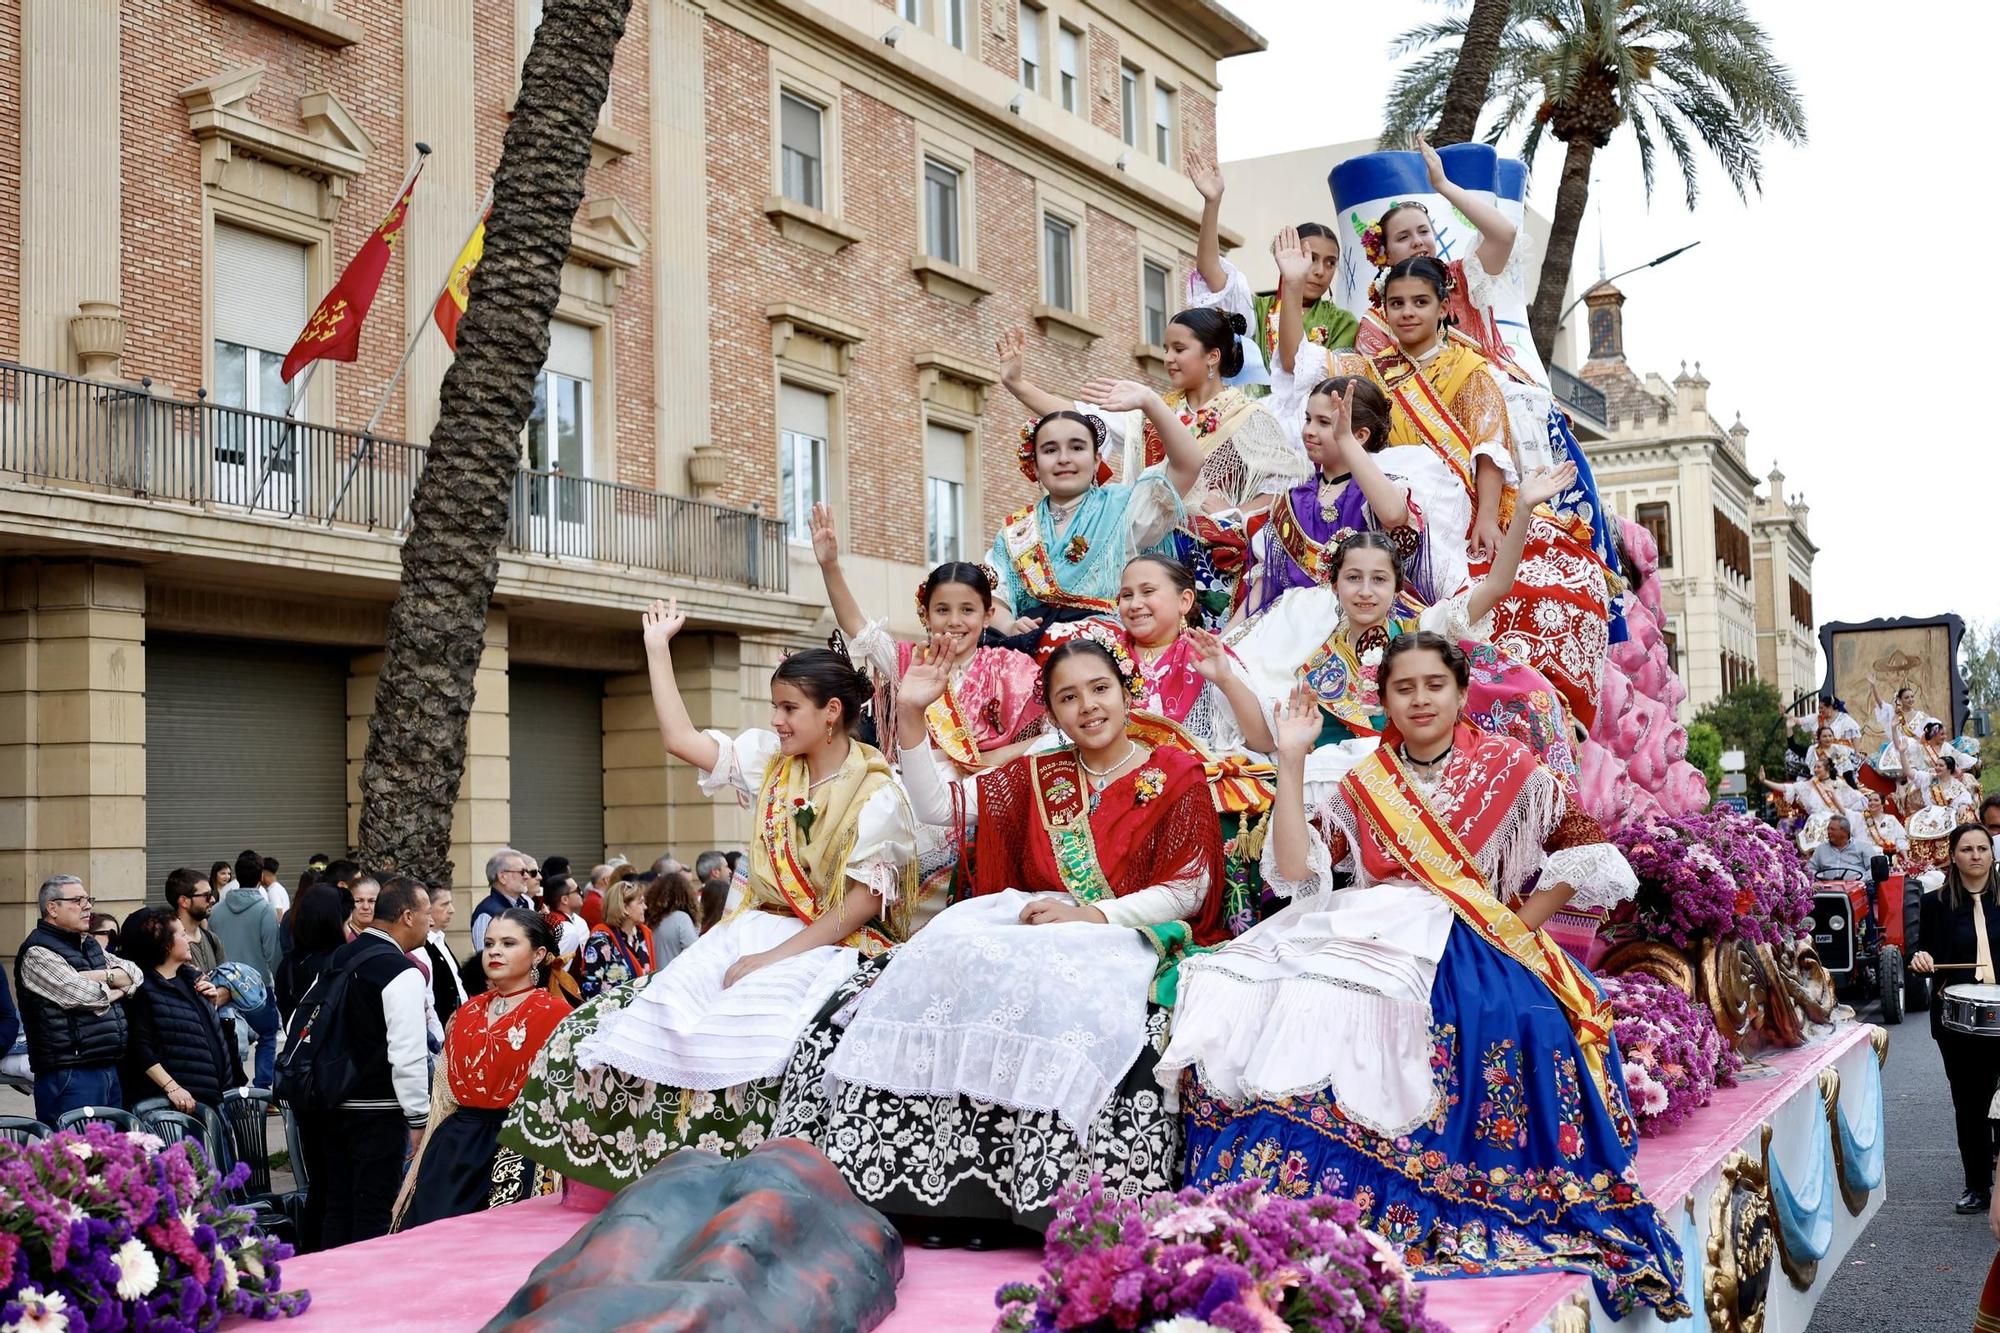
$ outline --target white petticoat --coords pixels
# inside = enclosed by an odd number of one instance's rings
[[[1172,1093],[1182,1068],[1194,1066],[1208,1091],[1232,1102],[1281,1099],[1331,1086],[1343,1114],[1389,1138],[1407,1133],[1434,1114],[1437,1093],[1431,1070],[1431,990],[1454,917],[1438,895],[1404,882],[1322,892],[1294,903],[1218,950],[1182,961],[1172,1037],[1156,1071],[1161,1085]]]
[[[1131,928],[1083,921],[1021,926],[1018,915],[1035,898],[1069,901],[1069,895],[1008,890],[955,904],[899,949],[880,977],[863,995],[826,1069],[830,1089],[849,1083],[908,1096],[963,1096],[1020,1110],[1054,1112],[1081,1140],[1137,1058],[1144,1043],[1148,995],[1157,960],[1153,949]]]
[[[576,1059],[582,1070],[608,1066],[667,1087],[712,1091],[782,1074],[806,1026],[859,963],[858,950],[829,945],[811,949],[760,969],[725,989],[723,977],[740,957],[773,949],[806,927],[795,917],[750,910],[707,931],[649,983],[626,1008],[606,1016],[596,1031],[577,1046]]]

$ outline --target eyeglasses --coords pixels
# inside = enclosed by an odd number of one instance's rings
[[[512,872],[531,878],[542,878],[542,872],[537,868],[529,867],[515,867]]]
[[[63,897],[53,900],[54,902],[69,905],[80,905],[86,907],[94,906],[95,902],[93,897],[87,895],[79,897]]]

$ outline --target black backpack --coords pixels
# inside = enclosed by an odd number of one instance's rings
[[[300,1000],[287,1032],[286,1046],[275,1067],[275,1091],[279,1099],[299,1110],[332,1110],[350,1096],[358,1075],[348,1039],[347,999],[354,968],[352,963],[337,970],[322,971]]]

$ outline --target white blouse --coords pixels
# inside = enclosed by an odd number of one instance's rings
[[[1111,925],[1138,927],[1191,918],[1201,910],[1210,885],[1209,867],[1195,867],[1190,875],[1119,897],[1106,898],[1094,905]],[[952,782],[960,786],[968,837],[977,826],[977,775],[954,780],[945,775],[927,736],[922,747],[901,751],[902,773],[916,818],[926,823],[949,824],[953,818]]]
[[[881,895],[885,904],[893,902],[899,892],[900,867],[917,856],[917,829],[902,787],[894,779],[872,793],[860,811],[855,842],[846,862],[846,876]],[[734,738],[712,728],[703,732],[718,743],[718,757],[715,768],[699,773],[700,791],[713,798],[732,791],[740,805],[750,809],[761,791],[768,767],[780,753],[780,741],[772,731],[751,728]]]

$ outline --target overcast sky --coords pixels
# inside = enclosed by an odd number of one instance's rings
[[[1579,271],[1594,277],[1599,253],[1598,201],[1602,201],[1603,249],[1612,274],[1696,239],[1700,249],[1625,280],[1627,361],[1672,379],[1683,360],[1702,362],[1712,413],[1726,426],[1739,411],[1750,430],[1750,470],[1761,479],[1775,461],[1811,506],[1815,611],[1822,621],[1956,612],[1969,618],[2000,618],[2000,434],[1991,405],[2000,374],[2000,297],[1989,218],[1995,196],[1990,53],[2000,42],[2000,7],[1943,0],[1909,0],[1863,28],[1816,0],[1759,0],[1750,6],[1793,73],[1807,112],[1809,144],[1766,150],[1763,194],[1741,202],[1713,160],[1703,156],[1699,207],[1688,212],[1678,172],[1663,149],[1650,208],[1628,133],[1598,155],[1592,207],[1576,249]],[[1359,139],[1379,131],[1394,34],[1439,12],[1432,3],[1224,0],[1271,43],[1269,52],[1222,63],[1218,145],[1224,161]],[[1533,176],[1534,204],[1546,214],[1552,206],[1563,146],[1548,140]]]

